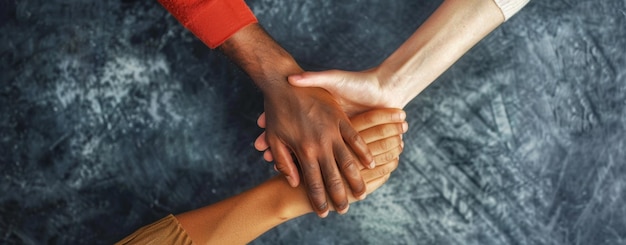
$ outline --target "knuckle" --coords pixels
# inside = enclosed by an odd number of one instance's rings
[[[383,159],[386,163],[387,162],[393,159],[394,157],[394,156],[393,152],[388,152],[383,155]]]
[[[319,171],[319,166],[310,162],[301,162],[300,165],[304,175],[309,178],[315,178],[313,174],[314,174]]]
[[[381,176],[390,174],[397,169],[399,163],[399,159],[398,158],[394,158],[384,165],[380,171],[379,172],[379,173]]]
[[[393,158],[398,158],[402,152],[403,150],[403,149],[399,144],[393,151],[391,151],[392,156],[393,154]]]
[[[349,139],[351,143],[357,143],[361,141],[361,138],[359,134],[355,132],[353,133],[351,133],[348,138]]]
[[[352,132],[348,134],[348,137],[346,137],[346,141],[347,140],[351,141],[348,143],[357,143],[361,141],[361,136],[356,132]]]
[[[341,171],[344,171],[350,169],[354,166],[356,166],[356,160],[353,158],[351,157],[340,163],[341,164],[340,167]]]
[[[327,182],[326,186],[330,193],[338,194],[345,189],[342,181],[341,179],[333,179],[328,181]],[[338,198],[342,198],[344,197],[340,197]]]
[[[379,142],[379,148],[383,150],[386,150],[390,148],[390,142],[387,140],[383,140]]]
[[[307,142],[309,141],[305,142],[304,142],[300,144],[301,149],[300,151],[303,157],[307,158],[311,158],[316,156],[317,154],[317,144],[312,142]]]
[[[308,184],[308,188],[311,201],[314,206],[320,211],[326,210],[328,206],[325,195],[324,188],[323,184],[319,183],[313,183],[309,185]]]
[[[376,118],[376,114],[374,113],[366,113],[368,114],[364,114],[363,119],[367,124],[373,124],[377,121]]]
[[[309,192],[312,197],[318,199],[318,203],[325,201],[324,198],[325,193],[324,191],[325,189],[323,184],[316,182],[308,184],[308,188]]]
[[[379,126],[381,127],[376,127],[376,133],[379,135],[385,135],[386,130],[384,129],[387,127],[383,126]]]
[[[386,168],[388,167],[385,167],[381,168],[381,169],[377,171],[378,176],[384,176],[391,173],[390,169]]]
[[[382,135],[386,136],[391,135],[395,133],[395,128],[390,125],[385,125],[379,128],[379,133]]]
[[[385,163],[390,161],[397,157],[398,155],[393,152],[386,152],[379,156],[379,158],[382,162],[386,162]]]

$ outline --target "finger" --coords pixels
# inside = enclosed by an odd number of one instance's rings
[[[292,75],[288,77],[288,80],[291,85],[301,87],[320,87],[330,91],[332,90],[332,85],[337,83],[336,82],[339,78],[336,77],[332,71],[322,71],[318,72],[305,72],[301,74]]]
[[[399,157],[402,152],[403,148],[400,146],[398,146],[390,151],[374,156],[374,158],[377,163],[377,165],[382,165],[395,160],[396,158],[400,158]]]
[[[387,169],[392,171],[379,171],[374,175],[368,176],[367,186],[368,190],[368,194],[369,194],[375,191],[385,183],[389,180],[390,176],[393,171],[393,170],[389,168]],[[373,170],[369,170],[369,169],[366,171],[375,171]],[[387,172],[387,174],[381,174],[385,172]]]
[[[338,143],[334,145],[334,151],[336,160],[338,165],[341,172],[352,192],[353,196],[360,200],[364,199],[366,196],[366,186],[360,174],[360,164],[358,164],[357,160],[349,149],[347,149],[342,143]]]
[[[390,177],[390,174],[389,174],[376,178],[372,179],[367,182],[367,194],[369,194],[373,192],[383,185]],[[349,199],[350,203],[361,201],[352,196],[350,196]]]
[[[375,156],[389,151],[400,146],[402,142],[402,141],[399,135],[395,135],[397,136],[394,136],[382,139],[369,143],[368,142],[368,146],[372,154]]]
[[[324,183],[329,196],[336,211],[340,214],[344,214],[348,211],[349,205],[343,180],[338,169],[337,164],[332,156],[328,157],[330,155],[321,155],[320,167],[322,174]],[[363,182],[363,189],[365,185]]]
[[[353,126],[355,130],[360,131],[378,125],[384,124],[404,121],[406,117],[406,113],[402,109],[390,108],[384,108],[380,109],[371,110],[355,116],[350,119]]]
[[[359,160],[365,167],[370,168],[374,168],[375,164],[373,157],[363,138],[359,135],[357,131],[353,129],[352,124],[351,126],[349,122],[341,120],[340,123],[339,128],[343,139],[350,147]]]
[[[268,149],[269,147],[269,145],[266,138],[266,133],[265,131],[259,135],[256,139],[254,143],[254,146],[257,151],[264,151]]]
[[[267,149],[269,150],[264,151],[263,156],[264,160],[268,162],[272,162],[273,160],[273,156],[271,150]]]
[[[326,199],[326,194],[324,185],[320,169],[319,163],[312,158],[308,157],[299,157],[301,169],[305,184],[306,184],[307,194],[314,210],[318,215],[319,217],[323,218],[327,216],[329,211],[329,206]],[[300,154],[296,154],[299,156],[305,156]]]
[[[257,125],[261,128],[265,128],[266,126],[266,121],[265,112],[264,112],[258,117],[257,121]]]
[[[403,122],[401,123],[390,123],[377,125],[360,131],[359,133],[364,140],[368,144],[383,139],[394,136],[398,136],[404,133],[408,130],[408,123]]]
[[[291,156],[288,148],[278,140],[275,140],[272,147],[274,160],[275,160],[276,169],[284,175],[291,186],[295,187],[299,185],[299,176],[297,168]]]
[[[376,168],[372,169],[365,169],[361,171],[361,176],[362,174],[363,178],[367,184],[368,191],[369,193],[369,182],[370,182],[375,179],[382,177],[389,174],[397,169],[399,163],[399,159],[398,158],[394,159],[394,160],[382,165],[378,165]]]
[[[383,185],[386,181],[387,182],[390,177],[390,174],[388,174],[372,180],[367,183],[368,190],[368,194],[372,193],[373,192]]]

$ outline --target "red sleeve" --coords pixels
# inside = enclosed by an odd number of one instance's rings
[[[258,22],[256,18],[252,12],[243,0],[158,0],[180,23],[211,48],[215,48],[220,45],[240,29],[250,24]]]

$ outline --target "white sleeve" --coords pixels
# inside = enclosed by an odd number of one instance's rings
[[[494,0],[495,2],[502,12],[503,16],[504,14],[505,21],[507,20],[515,14],[530,1],[528,0]]]

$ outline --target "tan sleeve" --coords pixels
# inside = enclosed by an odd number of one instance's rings
[[[504,14],[505,21],[507,20],[514,15],[523,7],[530,1],[528,0],[494,0],[502,12],[503,16]]]
[[[193,243],[185,231],[174,216],[170,214],[166,217],[153,223],[143,227],[133,233],[115,244],[118,244],[174,244],[179,245],[177,244],[191,245]]]

